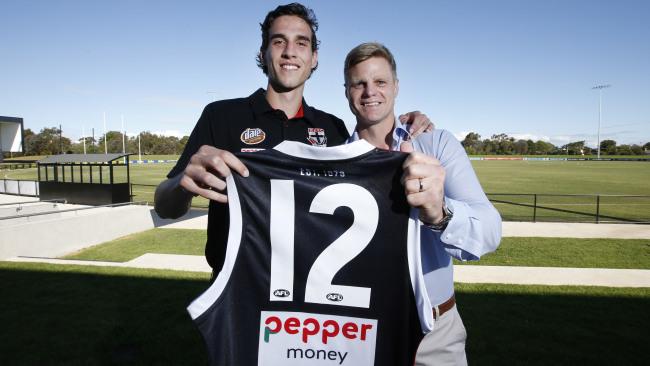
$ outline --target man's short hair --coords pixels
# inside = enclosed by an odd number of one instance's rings
[[[315,14],[312,9],[306,7],[299,3],[293,3],[279,6],[274,10],[269,12],[264,20],[260,25],[262,32],[262,44],[260,48],[260,52],[256,58],[257,65],[261,68],[264,74],[268,74],[268,69],[264,61],[262,56],[268,47],[269,43],[269,31],[271,26],[276,19],[282,16],[296,16],[304,20],[310,27],[312,32],[311,43],[312,52],[316,52],[319,46],[319,42],[317,39],[316,32],[318,29],[318,23]],[[318,65],[311,69],[315,71]]]
[[[351,50],[346,57],[344,64],[344,74],[346,86],[348,81],[348,74],[350,69],[356,65],[373,57],[381,57],[388,61],[391,66],[394,78],[397,79],[396,64],[394,57],[388,48],[382,44],[375,42],[370,42],[366,43],[362,43]]]

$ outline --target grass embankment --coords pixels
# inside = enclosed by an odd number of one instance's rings
[[[143,232],[127,236],[105,243],[88,248],[76,253],[65,256],[66,259],[92,260],[123,262],[129,261],[147,253],[170,254],[199,255],[204,255],[204,250],[206,239],[206,230],[178,229],[153,229]]]
[[[513,238],[504,238],[497,251],[485,256],[479,261],[465,263],[480,265],[531,266],[598,268],[621,268],[650,269],[650,240],[612,239],[537,238]],[[86,249],[65,257],[69,259],[95,260],[125,262],[147,253],[203,255],[206,236],[205,230],[176,229],[153,229],[145,232],[128,236]]]

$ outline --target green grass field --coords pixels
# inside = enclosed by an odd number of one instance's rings
[[[483,187],[505,219],[529,221],[535,216],[536,221],[572,221],[595,222],[597,213],[602,222],[623,220],[632,221],[650,221],[650,163],[644,162],[611,162],[557,161],[473,161],[472,164]],[[164,179],[174,164],[132,164],[130,170],[133,187],[134,201],[142,201],[153,202],[154,186]],[[0,175],[8,179],[36,179],[36,168],[23,170],[1,171]],[[639,198],[601,197],[597,212],[596,195],[643,195],[649,197]],[[207,200],[195,198],[193,205],[197,207],[207,207]],[[116,181],[125,181],[125,169],[120,169],[116,176]],[[532,206],[536,198],[529,194],[542,194],[537,199],[537,205],[543,207],[534,212]],[[592,196],[553,196],[567,194]],[[94,180],[98,180],[98,173],[94,172]],[[499,195],[504,194],[520,194],[519,196]]]
[[[0,365],[44,364],[53,365],[79,365],[96,364],[119,365],[184,365],[205,364],[207,359],[201,338],[184,308],[208,286],[209,273],[201,273],[123,268],[0,262],[0,299],[0,325]],[[647,357],[644,346],[650,319],[646,314],[650,304],[650,288],[612,288],[577,286],[529,286],[482,284],[456,284],[456,294],[463,320],[468,331],[467,354],[470,364],[507,365],[515,364],[540,365],[613,364],[646,365]],[[481,264],[506,265],[629,268],[650,269],[650,240],[632,240],[539,238],[505,238],[498,251],[483,258]],[[65,257],[84,260],[128,261],[146,253],[164,253],[202,255],[206,231],[182,229],[154,229],[89,248]]]
[[[635,240],[627,239],[595,239],[520,237],[504,237],[497,251],[486,255],[478,261],[464,262],[455,261],[455,264],[505,266],[560,267],[591,268],[650,269],[650,240],[644,239]]]
[[[207,235],[205,230],[179,229],[152,229],[147,231],[127,236],[99,245],[88,248],[76,253],[69,254],[65,258],[69,259],[90,260],[125,262],[136,258],[147,253],[170,254],[204,255],[204,249]]]
[[[206,288],[209,274],[188,272],[0,262],[0,365],[89,365],[183,365],[206,364],[205,350],[198,332],[184,308]],[[650,321],[646,311],[650,306],[650,289],[587,287],[456,284],[459,309],[469,333],[467,347],[469,363],[480,365],[564,365],[601,364],[644,365],[648,363],[645,347]],[[474,161],[473,165],[487,193],[650,194],[650,165],[642,162],[582,162]],[[650,269],[650,240],[526,238],[505,238],[497,252],[486,256],[476,265],[507,265]],[[205,230],[155,229],[96,246],[66,257],[90,260],[127,261],[146,253],[203,255]],[[132,165],[132,183],[156,185],[173,164]],[[635,201],[611,202],[612,208],[630,212],[650,212],[649,206],[634,207]],[[565,202],[560,200],[543,202],[548,206],[575,210],[584,209],[588,202]],[[32,170],[3,172],[13,179],[34,179],[36,172]],[[153,190],[134,186],[135,200],[151,200]],[[513,209],[512,205],[496,205],[503,213]],[[514,214],[529,215],[526,208]]]
[[[0,299],[0,325],[0,364],[5,365],[193,365],[206,364],[206,354],[199,334],[184,308],[207,287],[209,274],[202,273],[0,262]],[[465,325],[468,330],[467,353],[470,365],[583,365],[596,364],[647,365],[646,343],[650,320],[646,312],[650,305],[650,289],[549,286],[480,285],[458,284],[456,294]]]

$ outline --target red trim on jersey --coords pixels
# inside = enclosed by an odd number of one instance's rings
[[[303,118],[304,116],[304,114],[303,105],[301,104],[299,109],[296,113],[291,119]]]

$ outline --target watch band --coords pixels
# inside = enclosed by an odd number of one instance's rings
[[[453,217],[453,212],[449,209],[445,203],[443,203],[443,218],[440,222],[433,224],[431,224],[423,222],[423,225],[436,232],[440,232],[444,231]]]

